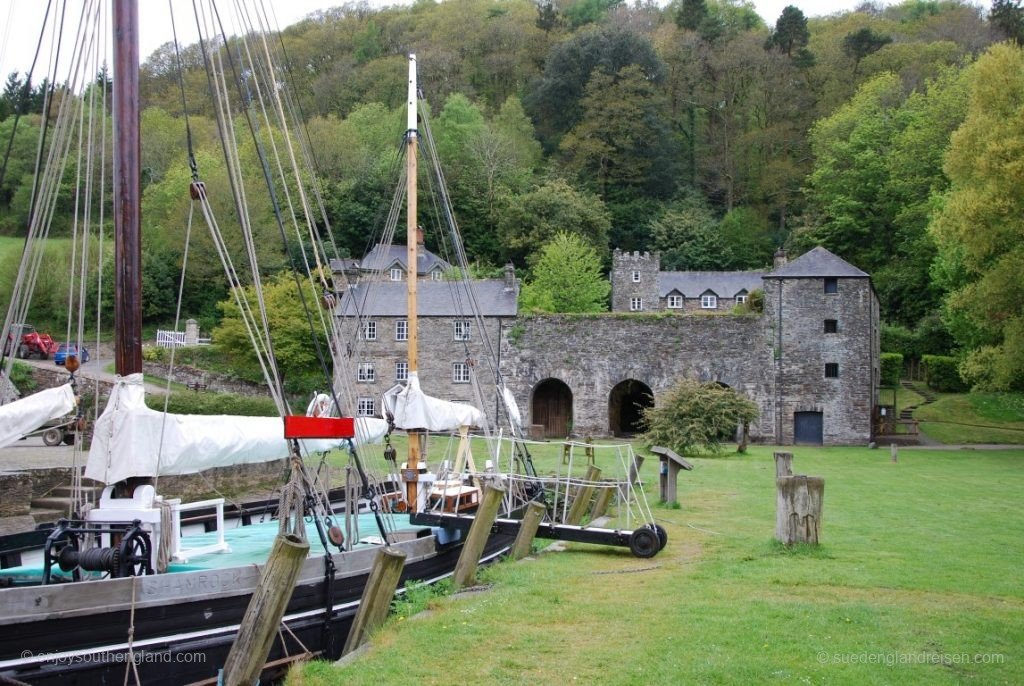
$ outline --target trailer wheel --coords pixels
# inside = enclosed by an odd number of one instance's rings
[[[661,526],[657,524],[652,524],[648,526],[650,526],[655,532],[659,540],[659,550],[664,548],[668,541],[667,531]]]
[[[45,431],[42,435],[42,440],[46,446],[52,447],[60,445],[63,437],[63,432],[57,428],[52,428]]]
[[[629,547],[631,551],[636,557],[643,558],[649,558],[654,556],[660,549],[660,541],[657,533],[653,530],[647,527],[643,527],[635,530],[630,536],[629,541]]]
[[[73,445],[75,441],[75,437],[74,433],[64,433],[62,437],[64,444],[69,445]]]

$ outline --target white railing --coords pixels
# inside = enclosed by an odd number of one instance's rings
[[[216,552],[228,552],[229,548],[225,541],[224,534],[224,498],[217,498],[208,500],[182,504],[179,499],[169,500],[173,511],[173,516],[171,521],[173,546],[171,557],[172,560],[187,564],[190,557]],[[183,541],[181,533],[181,513],[204,508],[214,506],[216,511],[215,519],[217,535],[216,543],[188,548],[183,546]]]
[[[185,332],[181,332],[165,330],[157,330],[156,344],[160,347],[169,348],[180,347],[185,345]]]

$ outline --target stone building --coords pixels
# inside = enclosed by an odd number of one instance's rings
[[[460,283],[423,279],[420,288],[420,366],[424,391],[444,399],[473,401],[468,376],[471,368],[485,393],[483,409],[494,417],[493,383],[483,361],[495,358],[528,426],[549,437],[623,435],[638,431],[640,412],[684,376],[721,383],[742,393],[756,402],[761,416],[749,429],[753,440],[776,443],[864,444],[870,440],[879,379],[879,305],[868,275],[820,247],[788,262],[781,252],[769,272],[661,272],[658,254],[614,252],[612,274],[612,312],[599,314],[532,315],[516,313],[518,285],[509,267],[505,279],[474,281],[474,292],[483,314],[482,325],[473,319]],[[386,282],[349,289],[338,308],[343,321],[353,321],[358,310],[374,332],[358,331],[353,361],[362,412],[379,412],[379,395],[399,379],[407,348],[400,334],[405,315],[405,285]],[[736,310],[734,306],[758,288],[764,291],[763,312]]]

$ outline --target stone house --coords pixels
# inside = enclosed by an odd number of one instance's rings
[[[661,272],[658,254],[614,252],[612,273],[612,312],[598,314],[531,315],[517,313],[518,286],[510,265],[504,279],[475,281],[473,290],[483,316],[474,321],[462,283],[430,280],[428,270],[419,283],[421,380],[426,393],[451,400],[474,401],[470,373],[478,380],[484,409],[493,418],[496,408],[489,360],[495,360],[531,431],[551,437],[625,435],[638,431],[641,409],[652,404],[680,378],[686,376],[730,386],[757,402],[761,416],[750,428],[752,440],[775,443],[862,444],[870,441],[879,380],[879,305],[868,275],[821,247],[790,261],[780,251],[770,272]],[[342,322],[354,323],[357,311],[371,330],[353,331],[352,363],[361,413],[379,413],[379,396],[401,377],[407,348],[401,333],[406,314],[404,283],[386,281],[347,289],[337,310]],[[733,307],[757,288],[764,290],[763,312],[736,312]]]
[[[407,247],[403,245],[385,245],[377,243],[361,260],[349,258],[331,258],[330,263],[336,293],[340,296],[349,285],[370,280],[404,282],[408,273],[407,256]],[[423,243],[421,230],[417,247],[417,278],[442,281],[445,273],[451,268],[451,264],[428,250]]]

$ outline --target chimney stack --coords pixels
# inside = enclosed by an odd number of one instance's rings
[[[515,269],[513,264],[510,262],[504,266],[504,286],[505,290],[514,290],[515,286]]]
[[[778,269],[788,263],[787,251],[780,247],[774,254],[774,258],[773,269]]]

